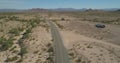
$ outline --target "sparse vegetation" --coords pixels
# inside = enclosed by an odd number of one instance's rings
[[[66,18],[61,18],[62,21],[66,20],[64,19]]]
[[[21,33],[20,32],[24,30],[25,29],[18,27],[20,28],[14,28],[10,30],[9,31],[10,34],[17,36]]]
[[[17,47],[15,46],[11,48],[10,51],[12,51]]]
[[[35,54],[36,54],[40,51],[38,50],[36,51],[32,52]]]
[[[78,12],[69,13],[72,14],[75,16],[73,17],[80,18],[80,20],[85,21],[96,22],[108,24],[112,24],[119,25],[120,24],[119,15],[120,17],[119,12],[101,12],[94,11],[90,12],[82,12],[76,13]],[[75,15],[73,14],[77,14]],[[81,18],[82,18],[83,19],[81,19]]]
[[[18,17],[14,16],[9,16],[9,18],[8,16],[9,20],[18,20]]]
[[[5,30],[1,29],[0,32],[3,32]]]
[[[61,29],[65,29],[63,28],[65,27],[60,24],[55,20],[53,22]]]
[[[16,62],[20,63],[24,60],[22,59],[20,59]]]
[[[53,57],[54,59],[54,53],[52,52],[54,52],[52,44],[49,43],[47,46],[48,48],[47,52],[49,53],[49,57],[46,58],[48,59],[46,59],[48,63],[54,63]]]
[[[46,40],[48,40],[47,37],[44,39],[38,39],[39,36],[43,36],[44,35],[39,32],[45,29],[35,30],[39,28],[39,27],[44,28],[46,28],[46,30],[49,34],[49,30],[50,29],[47,23],[45,22],[51,18],[50,20],[54,22],[61,30],[64,29],[66,30],[63,31],[63,32],[67,30],[69,33],[69,29],[68,27],[67,29],[64,28],[67,26],[70,27],[67,25],[65,26],[61,23],[67,22],[65,24],[67,23],[70,24],[71,27],[70,30],[72,34],[72,29],[81,29],[80,30],[80,35],[82,35],[86,34],[85,37],[88,35],[89,35],[89,31],[90,31],[94,33],[92,35],[96,34],[94,32],[96,30],[92,30],[92,28],[93,27],[90,27],[91,30],[88,29],[90,28],[86,28],[87,26],[85,25],[85,30],[87,32],[82,32],[83,27],[82,26],[84,26],[84,23],[82,23],[80,26],[79,23],[77,22],[77,23],[79,27],[77,28],[77,26],[77,25],[74,25],[75,27],[72,28],[72,25],[76,23],[73,22],[77,21],[84,22],[87,21],[85,22],[89,21],[89,24],[94,22],[99,23],[111,24],[118,25],[120,24],[120,16],[119,12],[98,12],[88,11],[82,12],[76,11],[78,12],[51,12],[45,13],[45,16],[42,16],[42,13],[36,12],[38,13],[30,13],[32,12],[24,13],[0,13],[0,26],[1,24],[0,31],[0,53],[2,53],[1,55],[1,62],[5,60],[3,58],[2,60],[2,56],[6,59],[5,61],[9,63],[10,62],[16,63],[20,63],[25,61],[29,63],[35,60],[36,63],[54,63],[54,48],[53,44],[52,44],[54,40],[52,39],[51,38],[52,43],[50,42]],[[73,46],[77,48],[77,50],[81,50],[79,54],[77,52],[75,49],[76,48],[71,49],[68,53],[69,53],[70,59],[71,60],[76,63],[91,63],[93,62],[88,62],[84,61],[84,55],[80,54],[83,53],[86,51],[94,49],[93,45],[89,44],[88,43],[90,42],[87,42],[87,44],[83,46],[82,43],[74,45],[76,46]],[[104,52],[104,49],[103,49],[99,51],[102,53]],[[98,57],[101,57],[105,55],[103,54],[99,54],[100,56]],[[41,35],[38,36],[34,36],[37,34],[41,34]],[[75,33],[76,31],[79,35],[79,31],[75,30]],[[86,60],[93,58],[88,56],[88,59]],[[113,57],[111,61],[115,60],[114,59]],[[110,54],[114,53],[112,52],[108,53]],[[38,31],[38,33],[34,32],[37,31]],[[95,37],[97,37],[98,33],[97,34]],[[98,54],[94,54],[92,55],[96,55]],[[102,59],[98,59],[101,60],[102,62]],[[50,35],[48,34],[46,34],[46,35]],[[85,40],[83,39],[82,39],[83,41]],[[32,54],[31,55],[31,56],[28,55]],[[7,57],[7,58],[5,57],[6,55]],[[32,52],[34,53],[29,53]],[[89,51],[88,54],[90,53]],[[14,57],[11,56],[13,55]],[[32,59],[34,60],[29,60]],[[72,21],[73,23],[71,23]],[[100,40],[102,40],[101,38]],[[72,41],[71,39],[70,41]],[[26,59],[27,57],[27,61]],[[49,16],[46,16],[47,15]],[[3,36],[5,37],[2,37]],[[9,38],[10,37],[12,38]],[[104,40],[104,37],[103,38]]]
[[[10,62],[15,61],[20,57],[15,56],[14,57],[8,58],[4,61],[6,62]]]
[[[0,36],[0,53],[4,52],[6,53],[3,53],[5,57],[6,54],[7,57],[5,61],[5,62],[13,62],[13,63],[15,62],[20,63],[26,59],[22,59],[27,56],[24,55],[27,54],[29,52],[27,48],[29,46],[24,43],[24,42],[30,39],[31,38],[33,39],[31,40],[36,40],[36,38],[32,38],[31,35],[34,30],[32,29],[37,27],[39,26],[45,28],[47,29],[45,30],[48,30],[48,26],[45,21],[46,20],[37,16],[32,16],[32,13],[29,14],[23,14],[22,16],[21,12],[20,15],[16,13],[0,13],[1,14],[0,17],[0,21],[1,19],[0,23],[1,27],[0,28],[0,34],[3,34],[1,35]],[[33,52],[35,53],[33,54],[43,55],[43,53],[41,51],[37,50]],[[47,53],[48,49],[47,49],[43,47],[44,48],[41,48],[44,53]],[[51,53],[53,50],[51,46],[49,50],[50,52],[50,57],[48,57],[52,59],[51,56]],[[13,54],[13,56],[16,55],[15,57],[12,57]],[[48,45],[48,47],[50,46],[52,45]],[[25,18],[23,17],[25,15]],[[28,16],[30,17],[26,18]],[[1,59],[2,60],[4,61],[5,60]],[[31,14],[31,16],[29,15]],[[34,41],[33,43],[35,43]],[[47,59],[46,57],[45,59]],[[3,36],[5,37],[2,37]],[[9,38],[10,37],[12,38]]]
[[[59,28],[64,29],[64,26],[60,25],[61,24],[56,23]]]
[[[74,52],[69,52],[69,55],[72,57],[74,57]]]
[[[53,52],[53,48],[54,47],[50,46],[47,52]]]
[[[26,52],[27,54],[27,49],[23,43],[24,39],[20,38],[22,39],[19,39],[19,43],[18,41],[20,47],[20,51],[19,54],[21,57],[21,59]]]
[[[3,37],[0,37],[0,43],[1,47],[0,45],[0,51],[5,51],[8,50],[11,46],[12,48],[13,43],[13,40],[15,40],[11,38],[7,39]]]
[[[0,16],[0,20],[6,18],[6,16]]]
[[[93,48],[90,43],[88,46],[87,44],[87,48]]]
[[[26,39],[30,37],[29,33],[31,33],[31,29],[29,29],[31,28],[27,29],[25,33],[23,35],[22,39]]]
[[[26,52],[27,54],[27,48],[25,47],[21,47],[20,53],[18,54],[22,57],[20,58],[23,58],[23,56]]]
[[[79,62],[83,63],[82,62],[81,58],[77,57],[75,60],[76,63],[81,63]]]

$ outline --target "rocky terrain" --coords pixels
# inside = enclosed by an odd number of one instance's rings
[[[52,62],[51,58],[53,55],[53,48],[52,44],[53,44],[51,40],[51,36],[49,31],[49,27],[47,23],[45,21],[41,16],[36,17],[36,14],[31,15],[27,14],[12,14],[12,15],[8,13],[9,14],[1,14],[0,17],[0,56],[1,60],[0,58],[0,63],[37,63]]]
[[[64,20],[60,19],[55,20],[55,22],[58,26],[61,34],[62,39],[63,37],[64,44],[68,50],[68,52],[70,56],[71,62],[74,63],[120,63],[120,39],[119,41],[120,35],[119,37],[120,31],[119,33],[120,29],[119,30],[120,25],[119,24],[115,24],[113,23],[114,21],[110,23],[106,23],[109,22],[109,20],[103,19],[105,17],[100,17],[99,14],[94,16],[98,17],[98,15],[101,19],[101,21],[97,22],[92,21],[93,17],[94,19],[93,15],[91,15],[91,19],[89,15],[84,16],[83,18],[83,15],[79,15],[82,16],[77,19],[76,17],[73,17],[69,19],[69,18],[64,18]],[[95,27],[96,23],[97,25],[98,23],[103,24],[107,27],[103,28],[99,28]],[[117,18],[111,18],[111,20],[118,19],[119,17],[118,15]],[[84,17],[88,17],[87,20],[83,20],[84,18]],[[110,16],[106,16],[106,18],[110,18]],[[106,20],[106,22],[102,22],[102,20]],[[120,21],[116,22],[116,23],[120,23],[118,22]],[[75,14],[72,15],[76,16]],[[107,15],[109,14],[104,14]],[[68,16],[70,17],[70,15]]]
[[[36,11],[38,12],[34,12],[28,11],[30,12],[16,13],[1,13],[0,16],[0,63],[54,63],[54,51],[53,40],[51,36],[51,33],[49,23],[46,21],[52,21],[57,25],[65,46],[68,51],[69,58],[71,62],[72,63],[120,63],[120,34],[120,27],[120,17],[119,12],[110,12],[98,11],[94,12],[90,11],[84,12],[42,12]],[[95,25],[99,23],[102,24],[103,24],[107,27],[104,28],[96,28]]]

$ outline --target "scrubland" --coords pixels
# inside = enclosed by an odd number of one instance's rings
[[[120,12],[116,12],[96,11],[89,11],[81,12],[75,11],[77,12],[46,12],[42,13],[40,12],[32,13],[28,12],[18,13],[0,13],[0,63],[46,63],[54,63],[54,44],[51,35],[50,27],[48,22],[46,21],[52,21],[56,24],[59,29],[60,35],[61,33],[61,38],[63,39],[64,45],[66,48],[68,52],[69,58],[71,62],[72,63],[120,63],[120,27]],[[107,27],[104,28],[96,28],[95,25],[98,24],[98,23],[103,24]]]

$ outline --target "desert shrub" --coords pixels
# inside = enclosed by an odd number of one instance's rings
[[[47,47],[51,47],[52,45],[53,44],[49,43],[48,42]]]
[[[120,18],[117,18],[116,20],[117,22],[120,21]]]
[[[19,54],[22,58],[24,54],[27,53],[27,48],[25,47],[21,47],[21,50]]]
[[[20,31],[19,32],[17,28],[14,28],[10,30],[9,33],[14,35],[17,36],[19,35]]]
[[[15,46],[11,48],[10,51],[12,51],[18,46]]]
[[[61,18],[62,21],[66,20],[64,19],[66,18]]]
[[[48,63],[54,63],[53,56],[54,58],[54,52],[53,54],[54,50],[53,47],[51,43],[49,43],[46,45],[48,48],[47,52],[49,53],[49,57],[46,58],[48,59],[46,59]]]
[[[31,33],[32,29],[30,28],[26,30],[26,33]]]
[[[2,19],[6,18],[6,16],[0,16],[0,19]]]
[[[18,53],[20,51],[18,50],[13,50],[12,53]]]
[[[36,51],[32,52],[35,54],[36,54],[40,51],[38,50]]]
[[[23,31],[25,29],[21,27],[18,27],[19,32],[20,31]]]
[[[30,23],[30,24],[32,28],[36,27],[37,23],[35,21],[31,20]]]
[[[8,16],[9,20],[18,20],[18,17],[14,16],[9,16],[9,18]]]
[[[94,17],[93,22],[98,22],[97,18],[95,18]]]
[[[80,57],[78,57],[75,59],[76,60],[74,61],[78,63],[82,61]]]
[[[10,62],[15,61],[19,58],[17,56],[13,56],[15,57],[8,58],[4,61],[6,62]]]
[[[36,19],[33,19],[29,20],[29,22],[32,28],[36,27],[40,22],[40,20]]]
[[[47,47],[48,47],[47,53],[48,52],[53,52],[53,47],[51,43],[49,43],[45,46]]]
[[[24,60],[22,59],[21,59],[16,62],[16,63],[20,63]]]
[[[7,40],[3,37],[0,37],[0,44],[1,44]]]
[[[37,58],[36,63],[40,63],[41,61],[42,60],[38,59]]]
[[[86,46],[88,47],[86,48],[93,48],[90,44]]]
[[[24,30],[23,28],[17,27],[19,28],[14,28],[10,30],[9,31],[8,33],[12,34],[16,36],[17,36],[21,33],[20,32]]]
[[[27,33],[22,34],[25,35],[21,38],[24,39],[29,38],[29,34]]]
[[[27,53],[27,48],[26,47],[22,47],[21,50],[21,54],[23,54]]]
[[[50,49],[47,50],[47,52],[53,52],[53,47],[52,46],[48,48]]]
[[[54,40],[52,37],[51,41],[53,42]]]
[[[27,29],[25,33],[23,35],[22,39],[30,38],[29,37],[29,33],[31,33],[31,28]]]
[[[63,29],[65,27],[59,24],[57,24],[59,28]]]
[[[0,32],[3,32],[5,30],[1,29],[0,28]]]
[[[20,48],[21,46],[21,49],[19,54],[22,58],[24,54],[27,53],[27,46],[26,48],[23,42],[25,38],[26,39],[29,38],[29,32],[30,34],[32,29],[30,28],[28,29],[27,29],[25,33],[24,33],[22,38],[18,40],[20,41],[18,41]]]
[[[52,57],[48,57],[47,60],[48,63],[54,63],[53,57],[51,56]]]
[[[0,39],[0,43],[1,47],[0,45],[0,50],[3,51],[8,50],[13,44],[13,40],[15,39],[9,38],[10,39],[6,39],[2,37]]]
[[[23,39],[19,40],[20,52],[17,54],[21,56],[22,59],[23,57],[23,56],[26,52],[27,54],[27,49],[23,43]]]
[[[73,57],[74,57],[74,52],[70,52],[69,55]]]
[[[64,26],[60,24],[55,21],[54,21],[59,28],[64,29]]]
[[[10,30],[9,31],[10,34],[14,34],[16,36],[20,35],[19,34],[19,32],[17,28],[14,28]]]

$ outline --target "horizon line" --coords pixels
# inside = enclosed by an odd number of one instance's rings
[[[25,9],[120,9],[120,8],[61,8],[61,7],[60,8],[25,8]],[[17,8],[0,8],[0,9],[16,9],[17,10]],[[21,9],[18,9],[18,10],[22,10],[22,8]],[[24,10],[24,9],[23,10]]]

